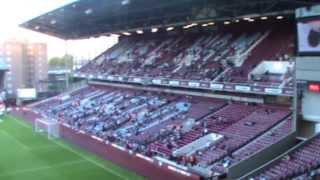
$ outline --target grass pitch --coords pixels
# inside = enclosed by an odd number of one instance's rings
[[[26,123],[23,121],[7,115],[0,117],[4,121],[0,122],[0,180],[139,180],[143,178],[132,172],[127,171],[112,163],[101,159],[92,154],[61,140],[48,140],[45,134],[38,134],[34,133],[31,125]]]

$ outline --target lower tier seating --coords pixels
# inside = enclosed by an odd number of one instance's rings
[[[290,133],[291,125],[290,112],[288,108],[261,104],[236,102],[212,98],[173,94],[149,91],[127,89],[93,85],[91,85],[68,94],[61,95],[36,104],[31,108],[46,117],[56,119],[67,124],[72,128],[117,144],[123,147],[150,157],[161,157],[191,168],[197,166],[219,174],[225,174],[229,166],[243,160],[277,142]],[[177,152],[202,138],[215,134],[219,138],[208,144],[196,143],[202,147],[190,152],[194,148],[187,148],[189,152],[176,155]]]

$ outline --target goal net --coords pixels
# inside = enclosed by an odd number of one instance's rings
[[[0,99],[0,116],[4,114],[6,110],[6,106],[5,105],[1,100],[1,97]]]
[[[48,137],[48,139],[55,139],[60,137],[59,132],[59,123],[56,121],[52,120],[36,119],[34,123],[34,129],[36,133],[46,133]]]

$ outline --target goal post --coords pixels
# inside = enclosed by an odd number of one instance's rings
[[[34,129],[36,133],[46,133],[48,137],[48,139],[55,139],[60,137],[59,128],[59,124],[58,122],[54,120],[50,120],[40,119],[39,118],[35,120],[34,125]]]

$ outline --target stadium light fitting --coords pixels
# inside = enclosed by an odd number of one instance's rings
[[[254,22],[254,19],[252,18],[247,17],[242,19],[245,19],[243,20],[250,22]]]
[[[214,25],[216,24],[213,22],[209,22],[208,24],[209,26]]]
[[[130,0],[122,0],[121,3],[121,5],[125,6],[126,5],[130,4]]]
[[[174,30],[174,27],[169,27],[165,30],[170,31]]]
[[[277,16],[276,19],[280,20],[284,18],[283,16]]]
[[[89,8],[90,9],[85,10],[85,14],[88,15],[92,13],[93,11],[93,10]]]
[[[207,27],[209,25],[207,24],[202,24],[202,27]]]
[[[121,34],[128,36],[130,36],[132,34],[128,32],[124,32]]]
[[[137,30],[136,33],[139,34],[143,34],[144,33],[143,30]]]
[[[151,32],[154,33],[158,32],[158,28],[153,28],[152,27]]]
[[[236,19],[235,22],[238,23],[241,21],[238,19]]]
[[[56,20],[51,20],[50,23],[51,24],[53,25],[56,24]]]
[[[225,21],[224,24],[226,25],[228,25],[232,22],[228,21]]]
[[[269,18],[265,16],[264,16],[259,19],[263,20],[267,20]]]
[[[193,23],[188,25],[183,26],[183,29],[187,29],[198,25],[197,23]]]
[[[188,25],[185,26],[183,26],[183,29],[187,29],[191,27]]]

